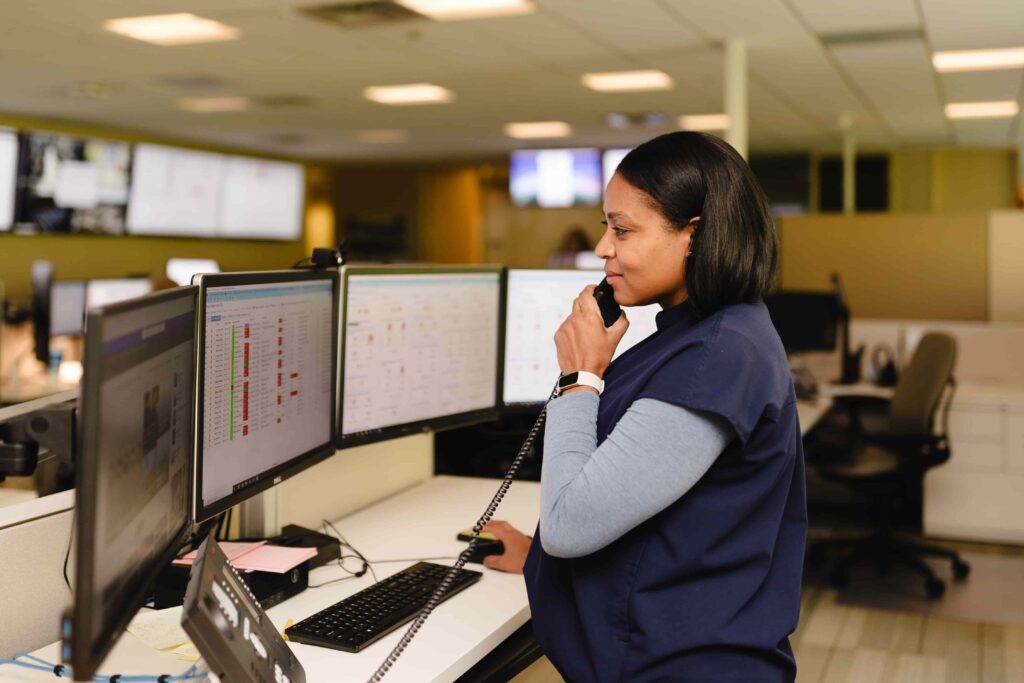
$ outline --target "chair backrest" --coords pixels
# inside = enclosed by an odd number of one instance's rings
[[[956,360],[957,344],[955,338],[948,334],[932,332],[923,336],[909,363],[902,373],[893,395],[890,408],[890,429],[893,434],[928,436],[931,432],[934,415],[947,385],[952,378]]]

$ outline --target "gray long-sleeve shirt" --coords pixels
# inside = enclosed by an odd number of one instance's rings
[[[540,526],[542,546],[552,556],[566,558],[583,556],[597,551],[678,500],[702,477],[735,435],[724,417],[698,412],[654,399],[639,399],[633,403],[602,444],[597,448],[596,430],[599,396],[580,390],[549,402],[542,469]]]

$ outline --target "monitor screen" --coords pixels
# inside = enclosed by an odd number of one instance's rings
[[[509,269],[507,283],[504,364],[503,399],[504,405],[538,405],[548,400],[560,372],[554,340],[555,332],[571,311],[573,301],[587,285],[599,283],[603,277],[603,271],[585,270],[529,270]],[[661,309],[656,305],[622,308],[631,324],[615,352],[617,357],[656,330],[655,317]]]
[[[224,173],[225,156],[221,154],[183,149],[151,144],[140,144],[136,146],[132,173],[131,194],[127,216],[127,228],[131,234],[173,236],[215,237],[218,218],[218,205]]]
[[[521,150],[512,153],[510,161],[510,191],[513,203],[517,206],[537,206],[545,208],[563,208],[575,206],[595,206],[600,203],[602,194],[601,159],[598,150],[586,148],[576,149]]]
[[[15,219],[16,225],[48,233],[83,233],[124,234],[125,218],[129,192],[129,169],[131,165],[131,147],[130,143],[31,131],[22,136],[19,166],[17,209]]]
[[[838,300],[834,293],[791,291],[781,291],[764,298],[772,320],[785,348],[789,352],[822,351],[832,351],[836,349],[840,312]]]
[[[77,541],[74,602],[67,625],[65,660],[70,660],[77,680],[89,680],[145,598],[145,592],[158,571],[168,563],[190,533],[189,504],[193,440],[196,311],[197,289],[192,287],[159,292],[148,297],[89,311],[84,347],[84,374],[79,404],[82,429],[80,457],[76,458],[76,531]]]
[[[631,150],[631,148],[613,148],[604,151],[602,157],[602,164],[603,186],[607,187],[619,164],[622,160]]]
[[[85,294],[85,303],[87,310],[125,300],[142,296],[152,291],[152,285],[148,278],[118,278],[116,279],[104,279],[90,280],[86,283]]]
[[[220,237],[256,239],[295,240],[301,236],[305,187],[304,168],[301,164],[229,155],[225,161],[216,234]]]
[[[86,286],[84,281],[56,281],[52,284],[50,296],[50,336],[62,335],[77,336],[82,334],[85,318],[85,295]]]
[[[195,520],[203,521],[334,453],[337,384],[338,274],[334,271],[281,271],[256,273],[228,273],[199,276],[202,307],[199,365],[200,373],[196,464]]]
[[[15,193],[17,184],[18,140],[16,132],[12,130],[0,128],[0,231],[10,230],[14,221]]]
[[[171,258],[167,261],[165,272],[168,279],[180,286],[190,284],[194,275],[204,273],[219,273],[221,269],[218,262],[213,259]]]
[[[345,269],[343,327],[344,331],[340,433],[341,445],[352,445],[430,429],[439,429],[491,419],[496,416],[501,326],[502,277],[500,267],[349,268]]]

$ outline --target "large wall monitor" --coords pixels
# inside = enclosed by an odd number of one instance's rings
[[[604,151],[602,157],[602,166],[603,186],[606,187],[617,169],[619,164],[622,160],[631,150],[631,148],[613,148]]]
[[[139,144],[136,149],[132,172],[132,189],[128,212],[128,229],[132,234],[174,236],[288,240],[299,239],[302,229],[304,193],[304,168],[301,164],[183,149],[151,144]]]
[[[195,520],[203,521],[334,453],[337,386],[338,275],[336,271],[278,271],[200,275],[196,278],[201,287],[201,321],[197,420]]]
[[[125,230],[125,216],[129,193],[129,169],[131,165],[131,144],[124,142],[76,137],[54,133],[28,132],[21,137],[15,226],[48,233],[86,233],[123,234]]]
[[[587,285],[599,283],[603,277],[602,271],[586,270],[531,270],[509,269],[507,283],[503,391],[503,403],[508,406],[529,406],[541,404],[548,399],[560,372],[553,337],[558,328],[571,311],[573,301]],[[661,309],[656,304],[642,307],[627,307],[623,309],[631,325],[616,350],[615,358],[656,331],[655,316]]]
[[[521,150],[512,153],[510,160],[510,191],[513,203],[517,206],[537,206],[545,208],[563,208],[575,206],[595,206],[600,203],[602,194],[601,159],[597,148],[569,149]]]
[[[82,429],[82,451],[76,462],[76,559],[74,604],[65,623],[65,661],[71,662],[76,680],[89,680],[141,604],[156,573],[169,562],[190,531],[189,509],[192,448],[194,355],[197,289],[189,286],[90,311],[84,345],[84,375],[79,403]]]
[[[14,130],[0,128],[0,231],[10,230],[14,223],[15,193],[17,183],[18,137]]]
[[[128,231],[133,234],[169,236],[214,237],[218,214],[218,206],[224,170],[224,155],[150,144],[140,144],[136,146],[132,174],[131,194],[127,217]]]
[[[342,397],[340,416],[340,446],[354,445],[431,429],[440,429],[486,420],[496,417],[501,333],[502,282],[501,267],[348,267],[344,273]]]

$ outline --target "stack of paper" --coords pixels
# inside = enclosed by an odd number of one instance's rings
[[[298,548],[268,545],[264,540],[255,542],[219,542],[219,546],[224,552],[229,562],[239,571],[262,571],[276,573],[285,573],[317,554],[317,548]],[[194,551],[180,558],[176,559],[171,563],[177,566],[191,566],[198,551]]]

